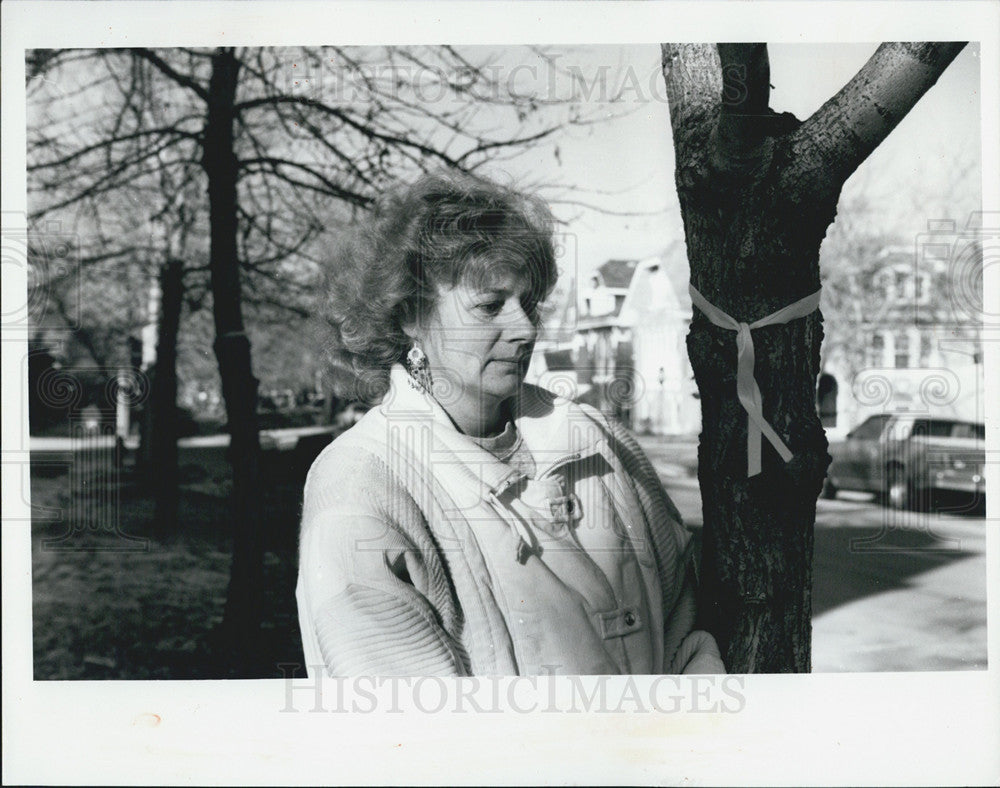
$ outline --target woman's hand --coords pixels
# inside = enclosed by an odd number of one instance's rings
[[[726,670],[717,644],[713,636],[704,630],[694,630],[682,642],[674,659],[671,672],[685,674],[725,674]]]

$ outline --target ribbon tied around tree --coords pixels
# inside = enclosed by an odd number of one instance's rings
[[[740,322],[706,300],[693,285],[689,285],[689,291],[695,306],[715,325],[721,328],[737,332],[737,397],[748,416],[747,431],[747,475],[752,478],[761,472],[761,439],[765,436],[786,463],[794,456],[782,439],[763,417],[761,392],[754,376],[754,346],[751,332],[755,329],[770,325],[783,324],[808,315],[819,307],[820,291],[807,296],[771,314],[752,323]]]

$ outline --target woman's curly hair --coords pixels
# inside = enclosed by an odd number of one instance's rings
[[[498,277],[513,275],[528,286],[531,308],[546,300],[557,280],[553,216],[542,200],[470,174],[449,172],[427,174],[402,190],[390,190],[379,200],[368,218],[340,247],[329,275],[325,319],[333,331],[327,350],[333,367],[350,372],[355,380],[354,390],[337,392],[348,398],[374,401],[386,393],[391,365],[402,361],[412,342],[402,328],[432,311],[440,288],[451,288],[461,283],[483,290]]]

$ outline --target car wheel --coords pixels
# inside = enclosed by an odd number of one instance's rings
[[[911,508],[913,500],[913,494],[912,485],[906,477],[903,467],[898,466],[890,466],[887,470],[887,478],[885,494],[885,499],[888,505],[895,509],[904,510]]]

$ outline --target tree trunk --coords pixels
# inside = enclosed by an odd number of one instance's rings
[[[221,49],[213,56],[208,98],[208,115],[204,135],[203,166],[208,176],[210,211],[210,263],[216,335],[215,346],[231,438],[229,452],[233,475],[231,506],[233,521],[233,557],[230,581],[222,628],[223,635],[239,660],[251,663],[261,618],[263,576],[263,549],[261,529],[261,494],[259,474],[260,449],[257,425],[257,381],[253,376],[249,341],[244,329],[241,307],[241,291],[237,242],[237,187],[238,165],[234,150],[234,111],[239,65],[231,49]]]
[[[154,492],[155,510],[155,533],[161,538],[172,533],[176,529],[178,505],[178,484],[177,358],[177,343],[183,295],[183,266],[180,260],[168,259],[161,268],[159,278],[161,297],[157,341],[157,353],[150,394],[150,421],[151,461],[146,470]]]
[[[827,442],[814,405],[823,319],[818,311],[794,322],[754,330],[755,376],[762,393],[764,418],[783,438],[795,457],[787,466],[766,440],[762,447],[762,473],[750,478],[747,465],[747,415],[736,396],[737,348],[735,332],[718,328],[695,308],[686,344],[700,394],[703,430],[699,447],[699,476],[703,505],[703,624],[717,636],[728,668],[735,672],[809,671],[811,656],[811,573],[816,502],[828,463]],[[747,172],[724,173],[708,159],[713,122],[700,129],[703,152],[678,163],[677,180],[693,285],[709,301],[737,320],[750,323],[819,290],[819,249],[827,225],[834,217],[837,189],[825,201],[782,182],[784,154],[775,143],[766,147]]]
[[[703,45],[663,45],[663,59],[676,155],[676,183],[685,231],[691,283],[709,302],[739,322],[750,324],[820,289],[819,246],[835,214],[842,183],[899,121],[959,51],[962,45],[907,44],[882,46],[854,80],[805,123],[770,110],[768,53],[764,44]],[[733,672],[800,672],[810,670],[812,558],[816,503],[829,461],[826,438],[816,410],[816,386],[823,329],[819,310],[784,324],[753,329],[754,375],[762,395],[764,418],[793,452],[787,464],[766,439],[762,441],[762,472],[748,476],[747,415],[737,396],[737,332],[716,326],[696,306],[686,344],[701,398],[703,427],[699,447],[699,474],[704,519],[700,623],[717,637],[728,669]]]

